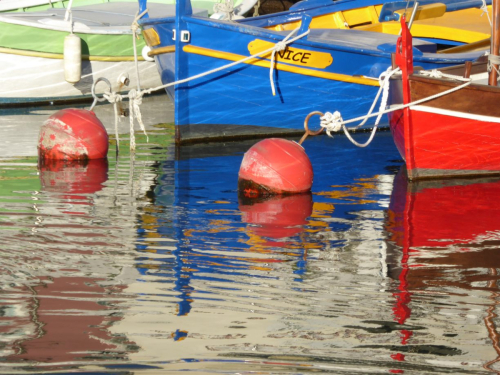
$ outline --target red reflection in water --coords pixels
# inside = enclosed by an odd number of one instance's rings
[[[97,159],[84,162],[74,161],[52,160],[47,160],[39,165],[40,180],[43,190],[53,192],[57,192],[67,194],[70,199],[72,194],[91,194],[101,190],[104,182],[108,180],[108,163],[107,159]]]
[[[31,322],[35,328],[30,336],[24,338],[16,343],[18,353],[8,358],[13,361],[26,360],[46,363],[67,362],[84,359],[105,351],[116,351],[117,347],[106,327],[122,318],[113,316],[105,311],[108,307],[96,301],[110,292],[98,284],[103,280],[81,277],[57,277],[41,285],[32,288],[33,297],[29,303]]]
[[[434,286],[450,286],[471,289],[474,281],[495,279],[487,289],[497,290],[496,282],[497,277],[488,272],[484,274],[466,273],[454,278],[446,277],[447,267],[433,267],[452,265],[457,272],[471,268],[488,270],[500,267],[500,254],[498,250],[500,235],[500,182],[499,178],[481,179],[460,179],[408,182],[406,170],[402,169],[395,178],[387,219],[387,228],[390,242],[398,246],[388,253],[389,272],[392,277],[399,281],[398,292],[393,294],[396,300],[393,310],[395,320],[400,324],[404,324],[410,317],[412,292]],[[411,330],[401,330],[401,345],[407,345],[413,333]],[[397,361],[405,361],[405,356],[398,352],[390,357]],[[499,335],[491,333],[491,327],[487,327],[491,338]],[[425,258],[419,258],[425,248]],[[435,257],[429,256],[430,252],[435,252]],[[400,372],[404,370],[390,370]]]
[[[66,200],[70,200],[73,205],[90,205],[86,195],[92,194],[101,190],[108,177],[108,163],[107,159],[93,159],[95,160],[81,161],[47,160],[43,161],[39,164],[39,171],[42,190],[48,192],[61,194],[60,198]],[[82,214],[82,212],[74,211],[64,211],[61,213],[70,214]]]
[[[255,225],[248,229],[258,235],[263,237],[276,238],[282,238],[294,236],[303,231],[303,227],[307,222],[308,217],[312,214],[312,208],[313,202],[310,194],[298,194],[289,196],[276,196],[263,200],[258,201],[246,200],[240,200],[239,208],[242,213],[242,222]]]
[[[21,292],[29,294],[18,302],[25,314],[23,319],[12,316],[7,323],[12,332],[24,332],[12,345],[13,354],[8,357],[8,361],[19,361],[47,363],[75,363],[105,356],[116,357],[123,354],[123,346],[127,342],[112,335],[107,328],[122,317],[115,316],[108,302],[111,295],[124,289],[127,285],[118,285],[110,286],[109,279],[94,277],[86,277],[80,269],[78,262],[61,269],[56,260],[52,277],[40,276],[38,285],[25,286]],[[45,198],[51,205],[69,201],[73,204],[89,206],[93,205],[92,194],[101,190],[107,180],[108,164],[106,159],[75,162],[51,160],[39,165],[39,169],[42,191],[56,193]],[[51,220],[49,215],[45,215],[44,228],[54,228],[54,241],[64,237],[66,247],[61,249],[47,241],[44,236],[39,238],[33,237],[32,241],[39,241],[45,245],[35,256],[42,258],[47,257],[46,267],[51,268],[49,256],[43,252],[48,251],[59,259],[66,255],[57,253],[65,251],[72,254],[81,254],[83,263],[87,264],[97,260],[92,260],[93,249],[111,245],[113,237],[106,237],[101,244],[89,239],[100,234],[90,231],[86,221],[73,220],[72,216],[81,214],[82,212],[59,210]],[[41,212],[48,207],[42,203],[39,208]],[[71,227],[70,235],[64,232]]]

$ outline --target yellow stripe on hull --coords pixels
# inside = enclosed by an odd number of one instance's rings
[[[20,50],[8,48],[0,47],[0,53],[10,54],[23,56],[43,58],[56,59],[64,59],[64,54],[50,53],[40,52],[25,50]],[[82,60],[91,61],[113,62],[117,62],[134,61],[134,56],[98,56],[82,55]],[[144,61],[144,58],[142,56],[138,56],[138,61]]]
[[[371,86],[379,86],[378,79],[359,76],[360,77],[308,69],[302,67],[292,66],[280,63],[275,63],[275,69],[288,72],[325,79]],[[182,48],[186,53],[190,53],[221,59],[232,61],[238,61],[246,57],[246,56],[199,47],[191,45],[187,45]],[[255,58],[244,62],[244,63],[270,69],[270,61]]]

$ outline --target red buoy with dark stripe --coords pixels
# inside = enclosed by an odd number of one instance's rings
[[[107,131],[101,122],[96,116],[94,112],[81,109],[65,109],[57,112],[48,118],[41,127],[38,146],[39,157],[42,159],[77,160],[101,159],[107,157],[109,142]]]
[[[248,198],[255,198],[272,195],[284,195],[302,193],[310,191],[312,186],[313,178],[313,171],[311,163],[302,146],[295,142],[278,138],[270,138],[261,141],[252,146],[245,154],[239,172],[238,186],[239,192]]]

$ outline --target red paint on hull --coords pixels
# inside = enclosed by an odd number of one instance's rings
[[[458,116],[451,116],[414,110],[410,110],[411,128],[410,142],[413,168],[409,169],[409,176],[421,177],[467,175],[478,175],[492,173],[500,173],[500,124],[496,123],[464,118]],[[389,116],[391,128],[396,145],[402,156],[406,160],[404,132],[405,127],[403,111],[397,111]]]

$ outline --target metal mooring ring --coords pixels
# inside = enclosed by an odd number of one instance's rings
[[[91,88],[91,92],[92,96],[94,99],[94,101],[89,110],[92,111],[95,106],[98,102],[103,102],[107,99],[105,97],[99,98],[95,92],[95,88],[99,82],[106,82],[109,87],[109,91],[111,94],[112,88],[111,84],[109,80],[103,77],[99,77],[93,84]]]
[[[310,113],[309,113],[305,119],[304,122],[305,133],[302,137],[300,141],[297,143],[301,144],[309,135],[317,135],[321,133],[324,129],[325,128],[320,128],[319,130],[313,131],[309,129],[309,127],[308,123],[311,117],[315,115],[321,116],[325,116],[322,112],[318,111],[314,111]]]

